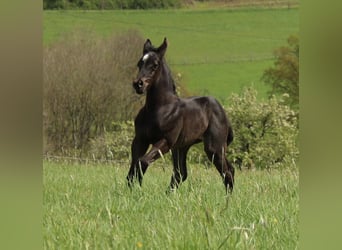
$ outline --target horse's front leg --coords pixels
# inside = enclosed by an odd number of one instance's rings
[[[142,184],[142,180],[143,176],[147,169],[150,164],[156,160],[162,155],[168,152],[170,149],[166,139],[162,139],[153,145],[150,151],[138,160],[137,165],[138,173],[138,177],[140,185]]]
[[[130,168],[127,177],[128,185],[131,187],[135,178],[139,179],[139,181],[142,177],[141,178],[141,173],[139,169],[139,163],[138,165],[139,158],[143,156],[146,152],[148,148],[149,144],[143,138],[135,137],[133,140],[131,147],[131,152],[132,160]]]

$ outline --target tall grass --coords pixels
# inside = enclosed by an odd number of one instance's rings
[[[44,162],[44,228],[43,233],[45,249],[212,249],[295,249],[298,245],[298,198],[298,171],[238,171],[236,175],[236,185],[233,194],[226,199],[224,188],[219,176],[214,168],[204,168],[200,166],[190,166],[188,180],[174,193],[166,196],[165,192],[171,176],[171,168],[161,162],[153,164],[146,173],[142,189],[138,185],[129,191],[125,178],[127,171],[126,166],[57,164]]]

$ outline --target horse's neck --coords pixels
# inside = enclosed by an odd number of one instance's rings
[[[169,103],[174,101],[177,97],[175,91],[175,87],[174,82],[166,65],[163,65],[163,67],[161,70],[160,75],[157,80],[153,83],[146,96],[146,107],[150,109],[159,107],[160,106],[165,105]]]

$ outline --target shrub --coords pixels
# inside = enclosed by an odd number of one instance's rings
[[[285,98],[289,98],[286,94],[280,99],[274,96],[266,101],[257,101],[257,92],[252,88],[246,88],[241,95],[233,94],[229,100],[230,105],[227,111],[231,119],[234,132],[234,140],[232,144],[229,148],[230,153],[236,166],[240,167],[265,169],[270,168],[276,168],[288,166],[294,166],[299,154],[297,143],[298,127],[296,113],[285,104]]]
[[[105,161],[128,161],[131,156],[131,143],[133,139],[134,135],[134,126],[133,122],[113,122],[111,132],[106,132],[99,136],[91,140],[90,144],[89,157],[90,157],[96,160]]]
[[[137,32],[132,31],[125,34],[105,39],[100,39],[88,32],[79,31],[65,37],[60,41],[45,49],[43,61],[44,69],[44,81],[43,112],[45,152],[65,154],[69,152],[78,152],[79,157],[85,152],[90,140],[102,134],[111,128],[112,120],[131,120],[141,102],[134,93],[130,80],[136,71],[136,62],[141,53],[141,46],[145,40]]]

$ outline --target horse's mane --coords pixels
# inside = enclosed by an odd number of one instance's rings
[[[171,83],[172,85],[172,89],[174,94],[177,95],[176,90],[176,85],[172,75],[172,73],[170,69],[170,68],[166,62],[166,59],[165,61],[164,57],[162,61],[166,70],[170,85]]]
[[[172,85],[172,89],[174,94],[177,95],[176,91],[176,87],[175,82],[172,76],[172,74],[170,68],[167,63],[164,57],[162,60],[162,64],[163,63],[165,70],[166,68],[167,77],[168,75],[169,83],[173,84]],[[156,53],[157,53],[157,48],[152,45],[151,45],[149,49],[148,50],[144,50],[144,54],[150,52],[148,51],[152,51]]]

